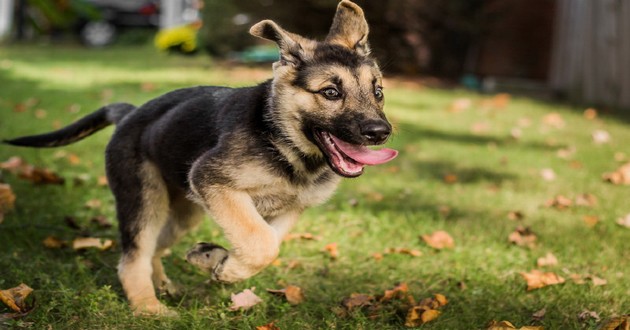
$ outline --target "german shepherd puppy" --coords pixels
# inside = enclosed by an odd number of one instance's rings
[[[64,128],[50,133],[13,139],[5,142],[13,145],[35,147],[55,147],[73,143],[111,124],[118,125],[106,149],[106,173],[115,199],[122,245],[118,274],[129,303],[136,314],[173,314],[157,299],[155,289],[170,289],[173,285],[164,272],[161,258],[170,246],[201,221],[206,211],[222,229],[232,246],[230,250],[211,243],[199,243],[187,253],[187,261],[210,272],[213,281],[233,282],[249,278],[270,264],[278,256],[280,243],[306,207],[322,203],[330,197],[342,177],[356,177],[362,174],[364,166],[384,163],[394,158],[398,152],[391,149],[372,150],[365,146],[383,144],[393,131],[383,112],[382,75],[377,64],[369,55],[368,26],[361,8],[349,1],[340,1],[329,33],[322,43],[286,31],[273,21],[263,20],[249,29],[252,35],[276,42],[280,50],[280,60],[273,64],[273,79],[248,88],[208,87],[193,87],[170,92],[139,107],[123,103],[108,105]]]

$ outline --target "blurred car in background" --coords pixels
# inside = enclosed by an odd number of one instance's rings
[[[129,28],[145,28],[158,30],[160,18],[160,0],[85,0],[90,4],[99,12],[99,19],[95,20],[89,17],[80,17],[78,24],[78,32],[81,40],[85,45],[93,47],[101,47],[112,43],[121,30]]]

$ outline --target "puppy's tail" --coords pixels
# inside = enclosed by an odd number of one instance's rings
[[[21,137],[2,141],[5,143],[17,146],[34,147],[55,147],[67,145],[78,141],[112,124],[115,124],[137,107],[130,104],[124,103],[114,103],[103,107],[96,111],[80,119],[76,122],[60,129],[52,132],[36,135]]]

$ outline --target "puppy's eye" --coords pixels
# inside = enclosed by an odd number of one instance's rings
[[[378,85],[375,89],[374,94],[377,100],[379,100],[383,99],[384,95],[383,94],[383,88],[379,86]]]
[[[337,100],[341,98],[341,94],[337,89],[333,88],[326,88],[320,91],[320,93],[325,97],[330,100]]]

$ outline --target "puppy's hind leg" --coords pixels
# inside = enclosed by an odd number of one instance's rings
[[[153,272],[152,279],[155,286],[159,292],[174,296],[178,294],[178,287],[166,275],[161,259],[164,256],[169,253],[169,247],[176,243],[181,237],[200,223],[205,215],[203,208],[196,204],[190,201],[182,195],[170,199],[170,213],[166,224],[162,229],[158,239],[156,250],[152,260]]]
[[[170,315],[176,314],[158,301],[152,279],[153,269],[153,260],[160,234],[166,223],[169,212],[169,202],[167,189],[159,172],[155,166],[146,162],[141,164],[137,172],[126,168],[116,172],[112,167],[108,168],[108,176],[112,190],[116,198],[116,204],[122,238],[123,254],[119,264],[118,275],[126,295],[135,315],[151,314]]]

